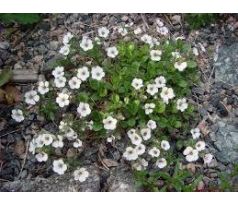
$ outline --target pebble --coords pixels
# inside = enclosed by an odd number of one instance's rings
[[[22,69],[22,67],[20,63],[16,63],[14,66],[14,67],[15,70],[20,69],[18,70]]]
[[[49,47],[51,51],[52,50],[56,51],[57,50],[59,46],[59,42],[57,41],[52,41],[49,43]]]
[[[6,50],[9,49],[10,45],[7,41],[2,41],[4,42],[0,42],[0,49]]]

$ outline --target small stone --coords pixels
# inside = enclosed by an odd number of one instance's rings
[[[22,67],[20,63],[16,63],[14,66],[14,69],[18,70],[16,69],[22,69]]]
[[[6,50],[9,49],[10,45],[7,41],[2,41],[4,42],[0,42],[0,49]]]
[[[171,19],[173,24],[175,25],[180,23],[181,21],[181,16],[179,15],[174,15],[174,17],[173,15]]]
[[[51,51],[52,50],[56,51],[58,49],[59,43],[58,41],[52,41],[49,43],[49,47]]]

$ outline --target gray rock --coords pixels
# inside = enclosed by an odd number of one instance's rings
[[[133,176],[131,172],[128,167],[122,165],[118,167],[111,170],[110,176],[107,181],[108,187],[108,192],[135,192],[136,190],[134,183]]]
[[[0,50],[0,58],[4,61],[5,61],[9,58],[10,54],[8,51],[1,49]]]
[[[234,123],[234,121],[230,122],[220,121],[216,124],[218,125],[218,130],[216,133],[216,140],[214,143],[215,147],[216,145],[217,150],[215,154],[216,158],[220,161],[227,164],[230,163],[238,163],[238,128],[237,124]]]
[[[230,45],[226,45],[222,46],[221,47],[218,52],[218,58],[214,65],[215,69],[215,79],[217,82],[222,81],[229,84],[234,85],[238,85],[238,68],[237,70],[238,62],[238,44],[237,42]]]
[[[90,174],[89,178],[84,182],[79,182],[74,180],[73,177],[71,173],[67,173],[61,176],[53,176],[49,178],[45,179],[46,178],[37,178],[33,180],[30,179],[14,181],[15,182],[8,182],[4,184],[3,185],[0,190],[1,191],[22,192],[79,192],[77,191],[84,192],[96,192],[100,191],[100,182],[99,171],[97,167],[93,166],[88,166],[90,167],[85,167],[88,171]]]
[[[6,50],[9,49],[10,45],[7,41],[2,41],[4,42],[0,42],[0,49]]]
[[[51,41],[49,44],[50,51],[51,50],[57,50],[59,46],[59,42],[57,41]]]

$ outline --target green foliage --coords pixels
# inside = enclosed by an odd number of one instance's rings
[[[9,82],[12,76],[12,71],[9,69],[4,69],[4,71],[3,69],[1,73],[0,71],[0,87],[7,83],[8,82]]]
[[[43,102],[41,103],[39,111],[47,120],[54,121],[58,108],[57,106],[53,100],[49,98],[45,98]]]
[[[210,24],[215,22],[217,20],[218,16],[218,14],[214,14],[210,13],[204,14],[206,13],[202,14],[195,13],[193,14],[185,14],[185,19],[189,25],[189,28],[193,30],[194,29],[198,29],[204,26],[206,26]]]
[[[17,23],[25,25],[29,24],[33,24],[39,22],[40,20],[40,15],[35,13],[4,13],[0,14],[0,22],[7,23],[5,24],[13,23]]]
[[[219,177],[220,181],[219,188],[221,191],[231,192],[233,191],[237,191],[238,189],[237,181],[238,179],[238,164],[235,164],[231,172],[230,173],[224,172],[219,173]],[[236,183],[233,182],[236,181]]]
[[[195,191],[198,184],[202,179],[202,175],[194,175],[190,172],[187,170],[183,170],[179,168],[179,162],[178,160],[173,171],[174,172],[170,174],[168,171],[155,171],[151,172],[145,171],[136,171],[134,176],[138,187],[146,191],[163,191],[161,192],[168,191],[188,192],[192,192]]]

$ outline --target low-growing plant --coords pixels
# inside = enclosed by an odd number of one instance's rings
[[[49,157],[53,158],[53,170],[59,174],[63,174],[72,162],[70,158],[80,154],[85,139],[104,140],[109,144],[121,139],[128,145],[123,154],[123,158],[131,164],[133,169],[140,171],[147,170],[152,177],[152,185],[154,177],[166,179],[167,187],[169,183],[177,190],[191,189],[181,182],[190,176],[185,172],[180,172],[175,166],[177,159],[182,158],[181,151],[188,162],[195,162],[202,156],[206,164],[212,160],[212,155],[205,153],[205,143],[198,140],[201,131],[197,128],[193,129],[189,135],[191,121],[194,116],[194,107],[186,98],[190,93],[191,86],[198,80],[197,64],[189,44],[179,39],[170,39],[168,29],[158,20],[156,29],[160,37],[156,38],[144,32],[139,28],[134,28],[129,25],[125,27],[117,27],[110,35],[110,30],[104,27],[98,29],[98,34],[93,40],[88,36],[84,36],[80,39],[68,32],[63,39],[63,45],[60,50],[62,57],[50,75],[46,76],[46,80],[39,82],[34,89],[25,93],[24,113],[19,109],[13,110],[12,117],[20,123],[31,109],[40,111],[47,119],[51,120],[59,126],[58,133],[50,133],[43,130],[35,136],[30,145],[30,150],[36,157],[39,162],[47,161]],[[84,181],[89,173],[83,167],[74,172],[75,180]],[[111,35],[116,37],[112,41]],[[55,118],[54,113],[59,117]],[[155,177],[153,173],[156,169]]]
[[[25,25],[29,24],[33,24],[39,22],[40,20],[40,15],[36,13],[3,13],[1,14],[0,15],[0,22],[7,24],[12,23],[17,23]]]
[[[206,26],[213,23],[217,20],[218,16],[218,14],[208,13],[201,14],[197,13],[193,13],[195,14],[185,14],[185,20],[188,24],[190,29],[198,29],[202,27]]]

